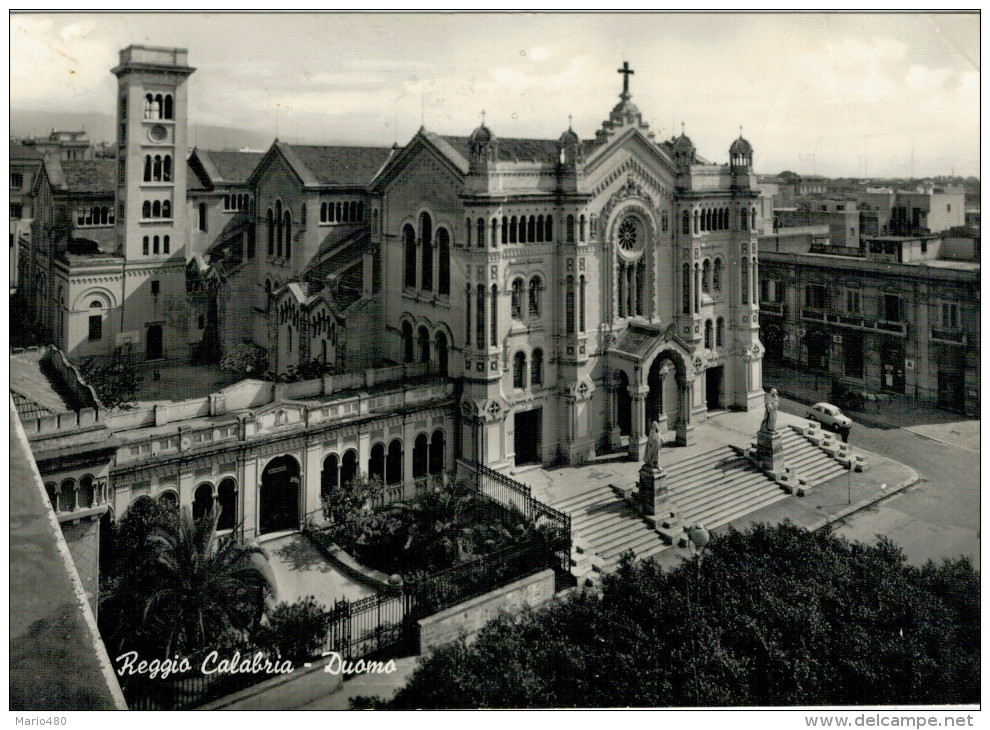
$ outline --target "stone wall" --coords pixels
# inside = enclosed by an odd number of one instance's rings
[[[500,612],[516,613],[525,606],[536,607],[548,601],[553,597],[555,589],[555,576],[553,570],[549,569],[522,579],[418,621],[419,629],[419,653],[423,654],[435,648],[454,641],[463,636],[470,637],[476,633],[489,621],[497,617]]]

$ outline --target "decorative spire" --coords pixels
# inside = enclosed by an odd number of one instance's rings
[[[485,123],[486,117],[486,113],[484,109],[481,112],[481,121],[482,127]]]
[[[681,122],[682,130],[682,136],[684,136],[685,132],[685,122],[683,121]]]
[[[568,123],[569,123],[568,127],[569,131],[572,131],[572,115],[569,114],[568,117]]]

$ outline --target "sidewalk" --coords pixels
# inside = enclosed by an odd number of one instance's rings
[[[916,401],[905,395],[890,393],[887,399],[867,404],[863,411],[842,409],[854,422],[875,428],[901,428],[937,441],[954,445],[978,453],[980,449],[980,420],[963,415],[938,409],[926,402]],[[780,396],[808,405],[829,400],[831,381],[829,375],[817,374],[809,370],[763,361],[764,388],[776,387]]]

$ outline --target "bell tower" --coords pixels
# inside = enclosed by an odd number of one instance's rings
[[[187,65],[187,50],[132,45],[120,51],[120,63],[112,72],[118,77],[117,134],[118,159],[117,198],[117,244],[119,253],[128,261],[150,261],[166,259],[182,252],[186,223],[187,92],[185,82],[195,69]]]

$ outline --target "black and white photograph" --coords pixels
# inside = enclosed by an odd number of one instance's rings
[[[683,723],[747,722],[752,727],[976,727],[981,704],[980,285],[980,11],[952,12],[465,12],[9,12],[9,719],[16,725],[104,724],[78,710],[183,711],[652,709]],[[634,712],[629,723],[664,720]]]

